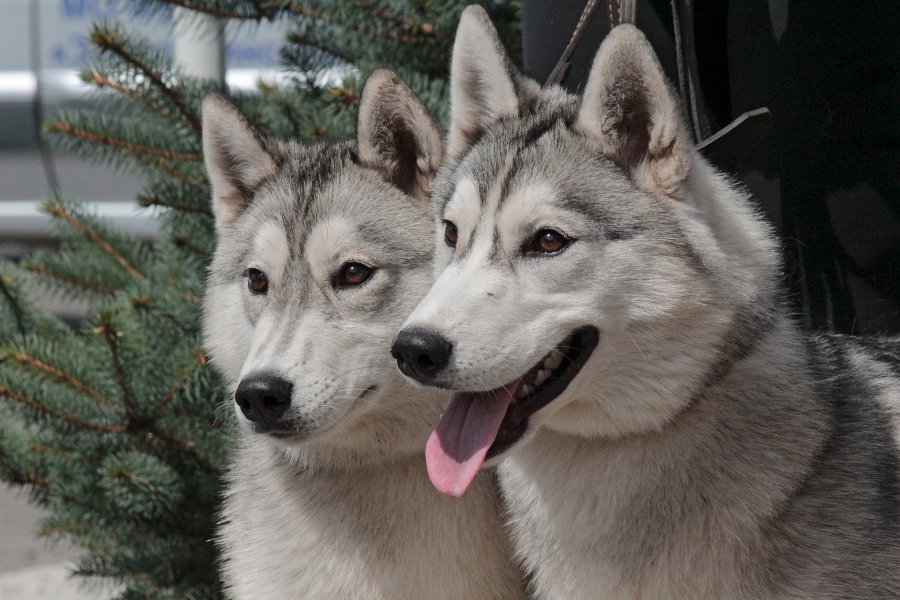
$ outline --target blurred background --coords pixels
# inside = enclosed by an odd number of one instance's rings
[[[152,215],[149,211],[138,212],[134,200],[142,185],[139,180],[116,172],[106,165],[92,165],[78,158],[50,151],[38,142],[42,121],[53,118],[61,109],[89,107],[96,89],[83,83],[78,73],[91,59],[87,36],[93,23],[123,18],[153,42],[170,51],[175,51],[176,37],[172,20],[120,14],[120,8],[102,0],[0,0],[0,257],[16,258],[36,247],[53,243],[48,217],[40,212],[38,201],[54,192],[54,188],[90,203],[97,212],[131,233],[146,238],[152,237],[154,229]],[[262,23],[257,26],[231,29],[225,32],[226,81],[234,89],[253,90],[260,78],[274,77],[285,32],[276,23]],[[79,306],[53,305],[58,313],[77,318]],[[196,37],[197,31],[189,28],[183,36]]]

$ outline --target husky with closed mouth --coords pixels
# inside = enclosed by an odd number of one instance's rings
[[[392,350],[402,372],[418,382],[456,392],[428,442],[427,461],[432,481],[443,493],[462,495],[484,463],[497,463],[518,554],[531,574],[536,597],[544,599],[883,599],[900,597],[900,500],[898,446],[900,419],[900,345],[897,341],[814,335],[802,332],[783,299],[778,242],[745,193],[712,169],[693,148],[678,103],[646,38],[631,25],[615,28],[601,46],[581,98],[553,86],[544,88],[516,72],[484,12],[471,6],[462,16],[452,59],[449,158],[436,180],[433,198],[437,219],[437,280],[396,337]]]
[[[410,89],[393,73],[381,70],[370,76],[362,95],[357,140],[307,145],[265,137],[224,98],[211,94],[203,102],[204,153],[211,184],[218,239],[204,302],[206,344],[235,397],[239,431],[229,473],[219,541],[225,556],[223,575],[230,597],[237,599],[519,599],[521,582],[501,518],[496,483],[489,474],[474,483],[473,497],[464,502],[440,496],[429,483],[422,449],[446,399],[441,394],[413,388],[397,373],[387,349],[397,329],[432,282],[433,223],[427,193],[442,156],[440,132]]]

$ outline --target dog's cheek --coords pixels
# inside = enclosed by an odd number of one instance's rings
[[[253,334],[253,326],[248,316],[241,296],[232,289],[233,284],[209,287],[206,294],[204,316],[204,339],[213,363],[228,381],[236,382],[239,376],[248,352]]]

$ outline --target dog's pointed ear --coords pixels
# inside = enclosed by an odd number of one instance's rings
[[[634,26],[626,24],[613,28],[599,49],[587,82],[577,122],[583,131],[600,139],[603,152],[621,166],[641,188],[675,197],[688,175],[692,158],[692,143],[676,96],[669,86],[653,48],[642,33]]]
[[[202,105],[202,133],[204,160],[212,187],[213,207],[217,229],[227,227],[246,209],[256,189],[276,168],[276,163],[265,143],[263,136],[237,107],[218,94],[210,93],[204,99]]]
[[[447,151],[450,158],[459,158],[474,143],[487,127],[504,115],[518,115],[520,98],[517,89],[524,79],[513,64],[499,39],[497,32],[485,10],[481,6],[471,5],[463,11],[457,30],[452,55],[450,82],[450,124]]]
[[[358,150],[361,163],[383,171],[390,182],[406,193],[421,199],[428,199],[432,182],[442,161],[442,147],[441,132],[415,93],[394,72],[384,69],[379,69],[372,73],[366,82],[361,98],[357,132]]]

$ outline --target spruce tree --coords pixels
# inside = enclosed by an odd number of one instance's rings
[[[30,489],[32,499],[51,513],[40,526],[39,535],[71,543],[85,551],[75,571],[85,581],[112,586],[119,598],[214,598],[222,595],[216,570],[215,523],[233,418],[231,403],[207,361],[202,345],[199,311],[207,263],[215,242],[207,181],[201,156],[200,101],[211,89],[229,95],[228,89],[180,74],[168,56],[120,23],[97,23],[89,36],[96,55],[81,77],[99,90],[95,110],[66,113],[45,128],[59,148],[140,176],[147,182],[137,204],[159,211],[159,233],[150,245],[113,229],[72,198],[53,198],[44,207],[55,219],[61,244],[59,251],[36,253],[18,264],[0,263],[0,479]],[[360,89],[369,71],[384,66],[399,72],[440,121],[445,119],[447,70],[456,23],[467,1],[419,0],[145,0],[131,8],[166,13],[175,7],[250,26],[263,20],[288,19],[292,29],[282,49],[284,69],[293,76],[283,85],[260,84],[258,94],[230,95],[265,132],[309,141],[353,135]],[[90,301],[87,318],[74,328],[35,308],[24,292],[25,279],[38,280],[43,287]],[[518,2],[506,0],[485,3],[514,54],[518,45]]]

